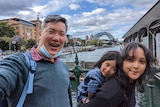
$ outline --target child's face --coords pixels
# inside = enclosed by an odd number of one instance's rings
[[[143,48],[137,47],[139,48],[135,49],[134,53],[133,50],[129,51],[128,56],[123,62],[123,70],[128,77],[130,78],[130,82],[132,82],[138,79],[144,72],[146,68],[146,58],[143,50],[141,49]]]
[[[104,61],[102,64],[100,68],[102,75],[105,77],[113,75],[116,71],[116,60],[106,60],[108,61]]]

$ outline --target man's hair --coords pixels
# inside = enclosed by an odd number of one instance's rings
[[[43,21],[41,25],[41,29],[44,29],[46,27],[47,23],[51,23],[54,22],[52,23],[60,22],[64,23],[66,27],[66,32],[68,27],[67,24],[67,20],[63,17],[62,17],[59,15],[50,15],[46,17]]]

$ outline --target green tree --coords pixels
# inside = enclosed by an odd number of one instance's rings
[[[102,46],[103,44],[102,40],[94,39],[96,40],[91,40],[88,45],[89,45]]]
[[[10,38],[14,36],[15,34],[14,28],[10,27],[12,26],[7,25],[7,23],[0,23],[0,37],[10,37]]]
[[[27,45],[26,48],[29,49],[33,47],[35,44],[36,46],[36,40],[31,39],[27,41]]]
[[[17,49],[21,51],[25,51],[26,49],[27,42],[24,38],[20,38],[20,39],[17,43]]]
[[[0,48],[3,50],[9,50],[11,47],[12,37],[15,35],[15,31],[14,30],[11,26],[7,25],[7,23],[0,23]]]
[[[11,41],[12,43],[12,38],[8,37],[0,37],[0,48],[3,50],[9,50],[10,46]]]
[[[85,45],[86,40],[81,40],[82,46],[86,46]]]
[[[68,45],[73,46],[74,45],[74,41],[73,38],[69,38],[68,41]]]

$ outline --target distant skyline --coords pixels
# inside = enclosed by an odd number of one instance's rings
[[[55,14],[61,15],[67,19],[68,23],[68,34],[73,36],[71,37],[78,37],[84,39],[86,35],[90,36],[96,34],[100,32],[104,32],[105,31],[111,34],[116,38],[120,39],[121,41],[122,36],[151,8],[158,0],[8,0],[10,1],[4,0],[0,0],[0,20],[10,18],[15,18],[15,17],[29,21],[29,20],[33,20],[37,19],[38,13],[41,21],[44,17],[48,15]],[[106,36],[101,37],[106,39]]]

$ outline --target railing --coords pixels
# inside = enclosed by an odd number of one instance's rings
[[[80,81],[80,77],[82,73],[85,73],[89,71],[89,69],[87,69],[80,67],[78,57],[76,52],[75,57],[75,63],[74,67],[69,70],[69,72],[73,73],[75,77],[76,87],[75,85],[76,89],[78,85],[79,85]],[[77,91],[78,90],[76,90],[76,91]]]

